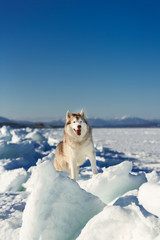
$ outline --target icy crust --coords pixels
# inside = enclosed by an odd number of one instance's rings
[[[103,174],[94,175],[91,179],[84,181],[79,181],[80,186],[87,191],[99,197],[103,202],[107,204],[114,200],[116,198],[131,190],[136,189],[138,189],[141,185],[142,184],[148,180],[146,178],[143,172],[135,175],[131,174],[132,167],[132,163],[127,161],[125,161],[118,165],[107,168],[103,168]]]
[[[53,164],[49,161],[45,161],[37,166],[33,172],[30,181],[34,183],[32,191],[28,199],[23,215],[23,220],[22,227],[20,233],[20,240],[47,240],[51,239],[58,240],[72,240],[77,236],[88,221],[90,219],[104,208],[105,204],[101,202],[98,198],[86,192],[79,187],[77,183],[67,177],[64,177],[63,174],[59,173],[54,169]]]

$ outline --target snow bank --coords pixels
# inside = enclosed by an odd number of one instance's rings
[[[22,227],[20,233],[20,240],[45,240],[49,239],[60,240],[72,240],[77,236],[88,221],[91,218],[98,213],[104,208],[105,204],[101,202],[98,198],[86,192],[79,187],[77,183],[67,177],[63,176],[63,173],[59,173],[54,169],[53,164],[49,161],[45,161],[34,168],[34,170],[31,176],[32,180],[30,180],[34,185],[31,193],[27,201],[26,207],[23,214],[23,222]]]
[[[37,160],[45,156],[51,148],[48,143],[47,140],[39,130],[23,129],[13,129],[3,126],[5,127],[0,128],[0,166],[3,166],[6,170],[10,170],[18,168],[25,168],[26,170],[32,166],[36,165]]]
[[[14,143],[6,142],[1,143],[0,146],[0,156],[1,160],[3,158],[14,158],[23,157],[27,155],[29,156],[33,155],[34,157],[35,153],[35,146],[33,142],[25,141],[26,142],[22,142],[18,144]]]
[[[26,137],[26,138],[31,139],[37,142],[41,143],[47,140],[45,138],[37,129],[35,130],[34,131],[27,134]]]
[[[107,239],[112,240],[122,240],[120,239],[127,240],[155,240],[155,238],[159,236],[160,232],[159,226],[160,222],[158,219],[152,216],[145,218],[141,212],[138,206],[133,204],[127,207],[113,206],[108,206],[104,208],[104,210],[90,220],[84,228],[79,236],[76,240],[103,240]]]
[[[22,185],[27,179],[27,173],[23,168],[17,169],[10,171],[5,171],[5,169],[3,173],[3,171],[1,167],[0,180],[0,192],[6,192],[10,191],[14,192],[19,191],[22,189]]]
[[[3,140],[10,141],[12,138],[11,131],[10,133],[11,129],[9,126],[4,126],[0,128],[0,136],[1,142]]]
[[[145,183],[140,187],[138,197],[139,201],[143,206],[146,210],[159,217],[160,217],[160,184],[152,183]]]
[[[1,204],[0,211],[0,239],[3,240],[18,240],[19,238],[19,231],[22,224],[22,213],[24,209],[27,195],[25,192],[20,192],[18,193],[0,193],[0,206]]]
[[[148,182],[155,183],[160,183],[160,174],[154,170],[152,172],[148,173],[146,173],[146,177]]]
[[[17,143],[6,142],[0,143],[0,159],[7,159],[7,161],[4,161],[3,167],[4,166],[6,170],[10,170],[18,168],[23,168],[27,169],[31,166],[36,165],[37,159],[42,156],[43,155],[39,152],[38,152],[34,143],[35,142],[24,141],[17,144]],[[1,163],[2,165],[2,160]]]
[[[107,168],[103,168],[103,172],[102,174],[94,175],[91,179],[84,181],[79,181],[80,186],[86,190],[87,191],[99,197],[103,202],[108,203],[112,201],[116,198],[131,190],[136,189],[138,189],[146,180],[144,173],[142,173],[135,175],[131,174],[130,172],[132,169],[132,163],[127,161],[118,164],[118,165]]]

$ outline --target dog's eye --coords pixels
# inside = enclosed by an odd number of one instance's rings
[[[82,123],[82,121],[79,122]]]
[[[75,123],[75,121],[72,122]]]

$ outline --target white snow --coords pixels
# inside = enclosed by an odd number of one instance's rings
[[[156,183],[149,183],[149,182],[144,184],[140,187],[138,197],[139,201],[143,206],[146,210],[159,217],[160,217],[160,184]]]
[[[31,139],[35,141],[40,143],[44,141],[45,141],[45,139],[43,135],[36,129],[35,131],[34,129],[34,131],[27,134],[26,137],[26,138]]]
[[[143,183],[147,181],[145,177],[144,173],[141,173],[134,175],[130,173],[132,169],[132,163],[127,161],[123,162],[118,165],[107,168],[103,168],[103,174],[94,175],[91,179],[84,181],[85,180],[80,180],[79,182],[80,186],[86,190],[87,191],[97,196],[104,202],[107,204],[114,200],[116,198],[131,190],[136,189],[138,189],[141,185]]]
[[[28,128],[14,129],[4,126],[0,130],[0,240],[67,240],[88,240],[92,239],[97,240],[103,240],[107,239],[116,240],[139,240],[143,239],[148,240],[160,240],[160,234],[160,135],[160,129],[93,129],[93,138],[95,145],[97,165],[99,174],[93,176],[88,159],[80,169],[80,173],[77,183],[69,178],[67,173],[61,172],[56,172],[52,164],[57,143],[62,139],[63,133],[63,129],[32,129]]]
[[[22,214],[24,209],[27,196],[26,192],[21,192],[13,193],[10,192],[6,193],[0,193],[0,239],[3,240],[18,240],[19,238],[19,233],[22,223]]]
[[[155,239],[160,233],[159,228],[159,224],[160,224],[159,220],[152,216],[148,217],[144,217],[140,210],[136,205],[133,204],[127,207],[113,206],[108,206],[100,213],[89,221],[78,238],[75,240],[103,240],[108,239],[113,240],[111,239],[135,240],[146,240]]]
[[[34,240],[39,239],[43,240],[50,239],[58,240],[69,239],[75,239],[75,236],[78,234],[88,221],[91,218],[98,213],[103,209],[105,205],[99,199],[88,193],[84,191],[79,187],[77,183],[70,179],[57,172],[50,161],[45,161],[37,166],[34,170],[31,177],[34,184],[32,192],[27,201],[26,207],[24,211],[22,227],[20,233],[20,240]]]
[[[154,128],[134,129],[136,128],[130,129],[125,129],[119,128],[121,129],[104,129],[100,131],[100,129],[94,129],[93,133],[94,141],[97,147],[102,148],[104,155],[110,159],[116,161],[116,158],[124,158],[129,159],[133,162],[133,166],[135,170],[139,169],[147,171],[151,171],[155,169],[160,172],[160,128]]]
[[[2,173],[2,169],[1,167],[0,182],[0,193],[5,192],[11,191],[13,192],[20,191],[22,188],[22,184],[26,181],[27,177],[27,172],[22,168],[12,170],[8,171],[4,171],[4,169]]]

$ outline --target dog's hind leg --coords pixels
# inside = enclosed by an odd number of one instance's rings
[[[76,180],[78,178],[79,174],[79,166],[77,166],[76,173]]]
[[[56,157],[55,157],[53,162],[54,164],[55,169],[58,171],[62,171],[62,170],[58,162]]]

